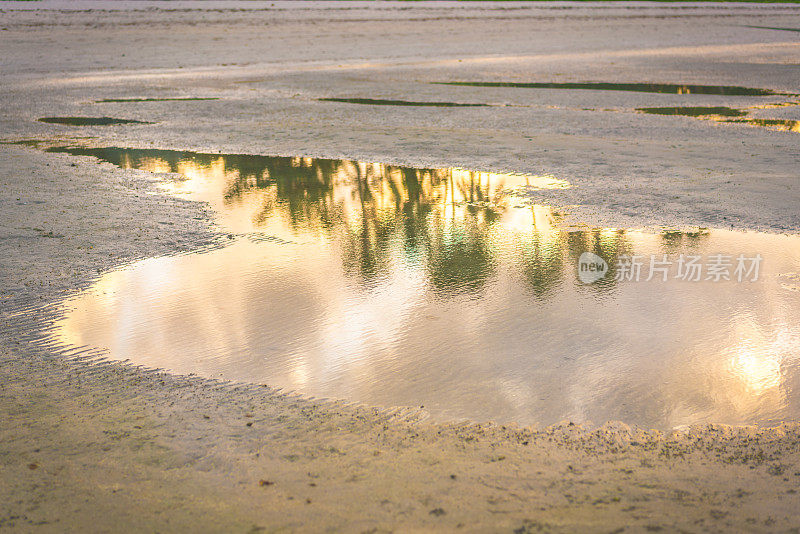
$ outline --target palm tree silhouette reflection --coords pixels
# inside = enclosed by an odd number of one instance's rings
[[[191,180],[219,181],[223,209],[235,211],[257,192],[259,209],[251,217],[254,231],[277,219],[295,234],[309,235],[336,243],[345,272],[365,285],[376,284],[401,263],[425,270],[432,290],[439,296],[466,294],[480,295],[501,265],[511,265],[522,284],[536,299],[548,299],[565,280],[576,280],[574,267],[581,252],[592,251],[607,260],[613,273],[591,288],[602,293],[614,287],[613,268],[619,255],[631,253],[625,230],[582,229],[568,231],[557,227],[564,216],[546,207],[528,204],[512,190],[530,184],[530,175],[489,173],[456,169],[428,169],[319,158],[228,155],[149,149],[52,147],[47,150],[92,157],[129,169],[184,174]],[[675,239],[674,235],[664,237],[666,244]]]

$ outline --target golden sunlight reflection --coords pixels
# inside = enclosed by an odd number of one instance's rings
[[[104,148],[51,148],[55,151],[94,156],[124,167],[163,174],[163,186],[171,193],[210,203],[221,229],[237,237],[226,248],[189,255],[149,259],[103,275],[93,287],[67,302],[70,311],[52,334],[64,343],[108,348],[112,357],[183,373],[265,384],[314,395],[387,406],[423,405],[437,418],[551,423],[567,418],[600,422],[612,418],[662,429],[702,421],[733,423],[768,423],[800,415],[798,360],[800,349],[800,292],[786,290],[787,276],[800,270],[800,236],[707,229],[655,232],[618,228],[567,228],[560,210],[528,201],[527,191],[570,187],[557,177],[447,169],[421,169],[352,161]],[[697,255],[707,262],[714,254],[764,256],[757,281],[678,278],[678,258]],[[608,264],[607,275],[587,284],[579,278],[579,258],[588,251]],[[646,280],[651,258],[670,260],[669,277]],[[626,274],[625,262],[639,257],[644,267],[638,282]]]
[[[742,380],[749,390],[756,394],[760,394],[769,389],[779,387],[781,380],[780,362],[774,354],[766,353],[761,350],[749,346],[745,341],[737,349],[737,354],[731,358],[730,364],[734,374]]]
[[[784,380],[784,365],[789,364],[800,352],[800,345],[789,326],[781,325],[772,332],[770,339],[758,328],[749,321],[739,329],[738,343],[730,349],[731,356],[729,363],[732,372],[749,392],[755,396],[763,397],[766,392],[772,390],[777,394],[782,394],[781,387]]]

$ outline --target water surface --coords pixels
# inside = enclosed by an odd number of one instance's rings
[[[111,98],[96,100],[93,103],[133,103],[152,102],[175,101],[202,101],[219,100],[219,97],[143,97],[139,98]]]
[[[763,29],[780,31],[799,32],[800,32],[800,28],[777,27],[759,26],[749,25],[745,27],[757,29]]]
[[[722,122],[730,122],[747,124],[748,125],[762,127],[779,131],[796,132],[800,132],[800,121],[784,119],[772,119],[750,118],[743,118],[739,119],[727,119]]]
[[[317,100],[322,101],[370,105],[402,106],[425,107],[485,107],[489,104],[477,103],[464,103],[433,101],[417,101],[395,100],[364,98],[346,98],[331,97],[327,98],[320,98]]]
[[[646,108],[636,108],[638,112],[650,114],[687,116],[719,122],[743,124],[779,131],[790,132],[800,132],[800,121],[788,119],[755,118],[747,117],[749,112],[726,107],[650,107]],[[766,106],[754,106],[753,109],[780,107],[797,104],[793,102]]]
[[[737,86],[720,86],[688,84],[640,83],[583,82],[578,83],[570,82],[506,82],[470,81],[455,81],[453,82],[431,82],[442,85],[489,87],[534,88],[545,89],[588,90],[620,91],[658,93],[720,95],[757,96],[783,95],[785,94],[768,89]]]
[[[39,122],[75,126],[98,126],[124,124],[153,124],[150,122],[136,120],[107,117],[44,117],[38,119]]]
[[[182,256],[148,259],[102,276],[93,287],[67,302],[69,311],[52,335],[65,343],[108,348],[111,357],[182,373],[272,385],[308,394],[386,406],[424,406],[437,419],[497,420],[547,424],[566,419],[600,422],[613,419],[664,429],[697,422],[770,423],[800,417],[800,290],[800,237],[713,229],[649,232],[632,229],[569,227],[559,209],[525,202],[520,189],[571,187],[558,177],[445,169],[421,169],[352,161],[145,150],[62,147],[50,150],[97,157],[123,167],[162,173],[164,188],[171,193],[208,202],[232,244],[222,249]],[[676,260],[682,255],[710,260],[713,255],[764,257],[757,281],[675,279],[675,268],[648,281],[619,276],[629,256]],[[586,251],[600,256],[610,267],[605,277],[585,285],[579,276],[578,260]]]
[[[720,117],[739,117],[747,115],[747,111],[740,110],[722,106],[700,107],[697,106],[693,107],[651,107],[637,108],[637,111],[648,114],[667,115],[675,115],[695,117],[717,116]]]

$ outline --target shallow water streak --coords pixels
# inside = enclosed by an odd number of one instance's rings
[[[59,124],[73,126],[99,126],[123,124],[152,124],[151,122],[128,119],[124,119],[108,117],[45,117],[37,119],[39,122],[55,124]]]
[[[432,101],[416,101],[394,100],[363,98],[338,98],[331,97],[327,98],[318,98],[321,101],[358,104],[367,105],[402,106],[423,107],[487,107],[489,104],[475,103],[463,103]]]
[[[91,288],[67,302],[70,311],[52,335],[64,343],[108,348],[112,357],[178,372],[274,385],[316,396],[333,397],[379,405],[424,405],[435,417],[549,423],[564,419],[601,421],[612,418],[659,428],[702,421],[767,423],[800,415],[798,356],[800,352],[800,292],[791,290],[800,267],[800,237],[714,230],[655,233],[621,229],[574,229],[561,227],[562,214],[548,207],[528,204],[514,191],[519,188],[566,188],[570,184],[550,176],[472,172],[459,169],[419,169],[351,161],[121,149],[53,148],[59,152],[94,156],[124,167],[166,173],[164,185],[171,193],[210,202],[223,229],[238,237],[228,248],[199,254],[145,260],[105,275]],[[627,255],[721,254],[765,256],[758,282],[615,281],[616,264]],[[583,252],[594,252],[611,265],[609,275],[586,286],[577,279],[577,261]]]
[[[457,81],[455,82],[431,82],[442,85],[489,87],[534,88],[545,89],[594,90],[639,92],[656,93],[687,94],[726,95],[759,96],[780,95],[784,94],[768,89],[752,88],[737,86],[719,86],[687,84],[639,83],[584,82],[579,83],[567,82],[537,82],[533,83],[521,82],[475,82]]]
[[[202,101],[219,100],[219,97],[144,97],[140,98],[111,98],[96,100],[93,103],[134,103],[153,102],[176,101]]]
[[[744,118],[739,119],[727,119],[721,122],[728,122],[739,123],[771,129],[779,131],[800,132],[800,121],[795,120],[781,119]]]
[[[719,122],[743,124],[779,131],[792,132],[800,132],[800,121],[785,119],[751,118],[746,116],[749,112],[726,107],[657,107],[653,108],[636,108],[638,112],[650,114],[687,116]]]
[[[637,111],[648,114],[667,115],[676,115],[694,117],[714,116],[727,117],[739,117],[747,115],[746,111],[739,110],[728,107],[653,107],[637,108]]]

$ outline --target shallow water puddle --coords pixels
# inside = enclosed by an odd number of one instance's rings
[[[202,101],[219,100],[219,97],[144,97],[140,98],[111,98],[96,100],[93,103],[134,103],[153,102],[176,101]]]
[[[718,108],[637,108],[637,111],[650,114],[669,115],[677,115],[688,116],[718,122],[742,124],[779,131],[792,132],[800,132],[800,121],[787,119],[771,119],[746,117],[747,113],[736,110],[730,110],[730,108],[719,108],[724,113],[714,113],[710,111]]]
[[[744,27],[758,29],[763,29],[770,30],[781,31],[800,32],[800,28],[775,27],[774,27],[748,25]]]
[[[800,237],[720,230],[650,233],[636,230],[564,227],[558,210],[524,202],[518,188],[567,188],[570,184],[551,176],[473,172],[459,169],[418,169],[350,161],[124,149],[50,148],[54,151],[94,156],[121,166],[166,174],[164,185],[171,193],[209,202],[234,244],[211,252],[145,260],[102,276],[95,285],[67,302],[69,312],[52,333],[61,342],[107,348],[113,358],[184,373],[271,385],[308,394],[387,406],[424,406],[436,418],[552,423],[564,419],[601,422],[612,418],[662,429],[701,421],[768,423],[800,416],[800,282]],[[705,280],[722,271],[720,260],[728,261],[728,280]],[[702,268],[698,282],[689,263]]]
[[[748,118],[742,118],[738,119],[728,119],[721,122],[728,122],[739,123],[781,131],[800,132],[800,121],[783,119],[770,119]]]
[[[542,82],[534,83],[512,82],[478,82],[456,81],[454,82],[431,82],[442,85],[488,87],[536,88],[541,89],[595,90],[657,93],[686,94],[759,96],[786,95],[769,89],[743,87],[739,86],[720,86],[685,84],[637,83],[583,82],[579,83],[567,82]]]
[[[643,113],[662,115],[675,115],[695,117],[717,116],[720,117],[739,117],[747,115],[746,111],[725,107],[718,106],[712,107],[696,107],[653,107],[637,108],[636,110]]]
[[[37,119],[39,122],[74,126],[99,126],[123,124],[154,124],[150,122],[128,119],[124,119],[108,117],[45,117]]]
[[[647,114],[688,116],[711,121],[743,124],[780,131],[795,132],[800,132],[800,121],[785,119],[756,118],[746,117],[749,112],[726,107],[651,107],[647,108],[637,108],[636,111]],[[759,109],[766,108],[766,106],[757,106],[752,109]],[[782,105],[794,105],[797,103],[786,103]],[[770,107],[781,107],[780,103]]]
[[[382,99],[360,98],[340,98],[330,97],[328,98],[318,98],[319,101],[346,103],[368,105],[404,106],[421,107],[486,107],[490,104],[476,103],[457,103],[453,102],[421,101],[390,100]]]

